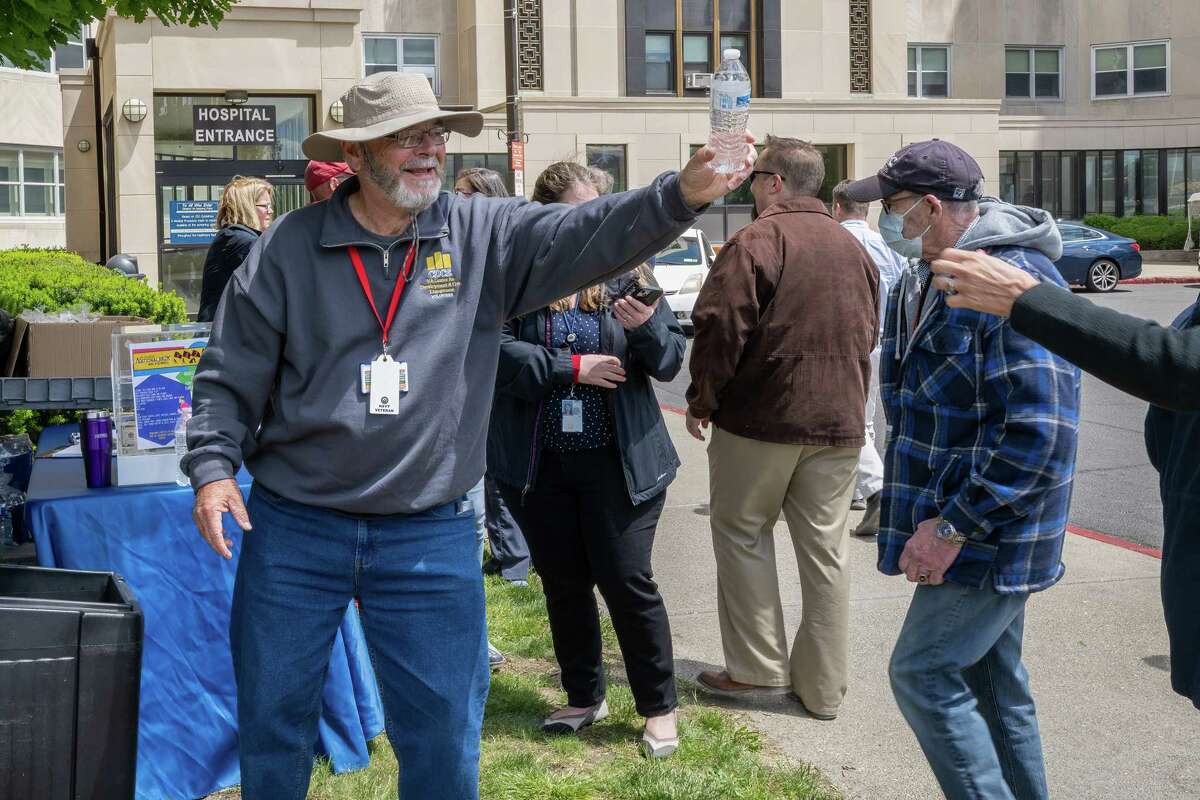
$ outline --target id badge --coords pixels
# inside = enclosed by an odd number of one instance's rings
[[[371,362],[360,363],[360,389],[363,394],[369,394],[371,387]]]
[[[568,432],[579,433],[583,431],[583,404],[581,400],[573,399],[564,399],[562,402],[562,428],[563,432]]]
[[[369,411],[371,415],[398,415],[398,404],[401,386],[401,365],[385,353],[370,364]]]

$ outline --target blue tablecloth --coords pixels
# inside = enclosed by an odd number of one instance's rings
[[[26,514],[41,566],[117,572],[131,585],[144,614],[145,639],[142,668],[136,797],[151,800],[198,798],[239,782],[235,687],[228,637],[230,608],[241,535],[234,535],[233,561],[219,558],[200,537],[191,520],[192,492],[174,484],[86,490],[81,458],[35,458]],[[384,730],[382,707],[358,614],[351,605],[337,637],[324,693],[324,712],[320,723],[319,746],[339,772],[365,768],[369,762],[366,741]],[[64,443],[75,426],[59,426],[42,432],[39,454]],[[245,492],[250,477],[244,470],[237,477]]]

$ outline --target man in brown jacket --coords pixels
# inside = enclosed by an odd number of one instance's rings
[[[709,446],[711,527],[718,572],[718,607],[726,670],[700,674],[700,686],[713,694],[734,697],[760,691],[785,692],[791,688],[815,718],[835,718],[847,687],[849,583],[847,521],[860,449],[864,443],[864,411],[870,378],[869,357],[877,342],[879,270],[858,242],[832,218],[817,196],[825,176],[822,156],[811,144],[793,139],[769,137],[749,180],[758,217],[725,244],[696,302],[687,423],[690,434],[703,441],[702,428],[714,424]],[[802,621],[789,655],[776,572],[773,527],[783,511],[797,556],[803,597]]]

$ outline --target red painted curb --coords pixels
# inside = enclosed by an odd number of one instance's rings
[[[1185,284],[1200,283],[1200,273],[1196,276],[1192,277],[1174,276],[1150,277],[1145,278],[1141,277],[1118,281],[1120,285],[1137,285],[1160,284]]]
[[[667,412],[682,415],[686,415],[687,411],[685,408],[660,403],[660,409]]]
[[[1159,559],[1163,558],[1161,549],[1138,544],[1121,539],[1112,535],[1093,531],[1073,525],[1067,525],[1068,532],[1090,539]]]

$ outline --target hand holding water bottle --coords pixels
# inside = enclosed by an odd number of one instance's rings
[[[750,86],[749,77],[739,59],[741,54],[735,49],[724,50],[724,59],[719,70],[714,77],[711,90],[711,130],[709,144],[696,152],[680,174],[680,185],[685,201],[690,207],[697,208],[711,202],[738,187],[751,172],[757,154],[754,146],[755,138],[746,129],[749,114]]]

